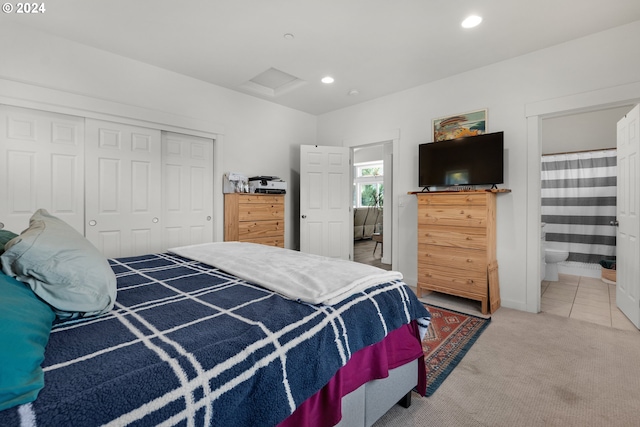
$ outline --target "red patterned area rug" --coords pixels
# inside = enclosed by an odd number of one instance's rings
[[[426,396],[432,395],[458,364],[490,322],[490,318],[486,319],[430,305],[425,304],[431,315],[431,322],[422,343],[425,359],[427,382],[427,389]]]

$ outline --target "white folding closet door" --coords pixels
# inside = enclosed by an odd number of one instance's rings
[[[161,132],[158,130],[86,118],[85,122],[86,178],[85,210],[86,236],[105,256],[110,258],[160,252],[162,248],[161,239]]]
[[[18,233],[27,228],[29,219],[36,210],[42,208],[46,209],[52,214],[64,220],[82,234],[84,233],[84,118],[36,110],[0,105],[0,219],[5,229]]]
[[[213,140],[199,137],[167,132],[162,132],[162,149],[163,171],[162,175],[163,203],[162,231],[163,235],[163,250],[173,247],[213,241],[213,223],[212,218],[213,212]]]

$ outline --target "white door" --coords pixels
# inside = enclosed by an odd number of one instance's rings
[[[350,259],[350,245],[353,234],[351,218],[352,212],[351,207],[350,174],[350,149],[345,147],[301,145],[300,157],[300,250],[304,252],[343,259]]]
[[[0,221],[5,229],[17,233],[27,228],[31,216],[37,209],[44,208],[51,214],[63,220],[84,235],[84,118],[36,110],[0,105]]]
[[[86,207],[86,237],[107,257],[121,257],[160,252],[162,248],[161,241],[161,132],[157,130],[123,124],[91,119],[85,120]]]
[[[172,247],[209,242],[213,241],[213,140],[199,137],[167,132],[162,132],[162,179],[163,197],[162,238],[163,251]]]
[[[617,217],[618,225],[616,259],[617,270],[616,275],[616,304],[635,326],[640,328],[640,217],[639,213],[640,193],[640,126],[640,105],[636,105],[617,125],[617,167],[618,171],[617,186]]]

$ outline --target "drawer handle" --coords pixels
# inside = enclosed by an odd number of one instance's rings
[[[475,282],[471,279],[468,279],[467,282],[468,284],[472,284]]]
[[[425,275],[428,277],[432,277],[432,274],[428,273]]]
[[[432,257],[432,254],[428,253],[427,252],[426,257]]]
[[[468,236],[467,235],[466,240],[472,240],[472,237]]]
[[[472,216],[473,215],[469,214],[468,213],[467,218],[471,219],[469,218],[472,218]]]
[[[474,261],[471,259],[467,259],[466,262],[471,263]]]

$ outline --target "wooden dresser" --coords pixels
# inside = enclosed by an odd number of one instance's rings
[[[418,200],[418,277],[417,292],[420,297],[423,290],[430,290],[458,296],[480,301],[482,314],[496,311],[500,306],[500,301],[496,255],[496,192],[473,191],[467,192],[416,193]]]
[[[237,241],[258,243],[273,246],[284,247],[284,211],[285,207],[284,202],[285,194],[231,193],[225,194],[225,211],[224,215],[225,227],[224,241]]]

